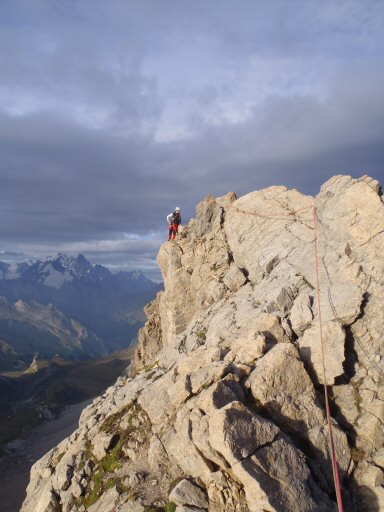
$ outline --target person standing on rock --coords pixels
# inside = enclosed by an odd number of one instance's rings
[[[169,225],[169,236],[168,241],[172,239],[176,239],[176,238],[178,231],[179,226],[181,223],[181,219],[180,208],[176,207],[174,212],[170,213],[167,217],[167,221]]]

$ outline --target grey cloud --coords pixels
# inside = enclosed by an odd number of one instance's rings
[[[384,38],[379,30],[384,11],[380,2],[345,2],[337,7],[334,2],[304,2],[269,2],[223,2],[183,1],[158,2],[154,0],[97,2],[88,0],[77,2],[9,1],[0,22],[1,33],[0,84],[0,250],[36,252],[84,246],[86,254],[102,264],[144,266],[152,272],[158,245],[167,235],[166,214],[177,205],[181,206],[184,222],[194,215],[195,205],[207,194],[222,195],[232,189],[239,194],[280,183],[315,195],[324,180],[339,172],[355,175],[370,174],[383,181],[383,132],[384,109],[382,101],[384,74],[380,66]],[[124,241],[127,233],[149,240],[120,246],[116,241]],[[161,142],[161,132],[176,134]],[[105,249],[93,250],[98,240]]]
[[[378,95],[371,94],[361,107],[361,98],[352,95],[347,102],[341,95],[325,106],[310,98],[292,98],[272,101],[261,110],[256,109],[251,119],[238,125],[219,127],[205,125],[201,135],[188,141],[160,144],[144,138],[126,139],[114,137],[104,131],[90,131],[75,125],[57,122],[49,117],[34,116],[30,119],[0,119],[0,133],[9,132],[13,123],[13,145],[0,142],[2,158],[2,186],[0,194],[3,207],[2,238],[64,241],[107,238],[123,232],[144,234],[151,231],[165,230],[164,218],[169,209],[180,202],[187,215],[192,215],[196,203],[207,193],[224,194],[230,189],[242,193],[281,182],[314,194],[322,182],[337,171],[358,174],[368,173],[382,179],[382,122],[384,118]]]

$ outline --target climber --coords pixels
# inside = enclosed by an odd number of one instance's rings
[[[169,236],[168,241],[172,239],[176,239],[176,234],[177,236],[179,226],[181,223],[181,219],[180,208],[176,207],[174,212],[170,213],[167,217],[167,221],[169,225]]]

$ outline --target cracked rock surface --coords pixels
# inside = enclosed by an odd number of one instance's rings
[[[218,199],[210,195],[197,206],[197,216],[181,230],[179,239],[162,245],[158,257],[166,288],[145,310],[149,319],[139,335],[133,368],[82,412],[79,429],[34,465],[22,512],[98,512],[126,512],[167,511],[171,505],[178,511],[228,512],[330,512],[336,510],[323,389],[327,383],[331,403],[332,423],[346,511],[384,511],[384,256],[384,204],[379,183],[368,177],[336,176],[324,184],[315,199],[284,187],[272,187],[237,198],[234,192]],[[314,205],[316,210],[320,290],[317,294]],[[323,347],[320,341],[320,305]]]

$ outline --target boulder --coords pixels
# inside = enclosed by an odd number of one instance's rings
[[[372,488],[382,486],[384,485],[384,474],[382,470],[376,466],[368,463],[360,463],[354,475],[354,477],[358,483],[360,485]]]
[[[140,504],[140,502],[133,500],[129,500],[124,503],[118,508],[118,512],[145,512],[145,510],[146,510],[144,506]]]
[[[301,359],[306,362],[312,371],[315,381],[324,385],[324,368],[325,370],[325,376],[327,385],[333,385],[336,377],[343,375],[344,371],[343,365],[345,358],[345,332],[343,327],[336,321],[328,321],[323,323],[322,330],[322,342],[320,336],[320,327],[318,322],[314,323],[310,328],[305,331],[302,337],[298,340]],[[323,364],[323,356],[324,358],[324,367]]]
[[[228,271],[224,276],[223,281],[227,288],[229,288],[232,292],[236,292],[240,287],[244,285],[246,281],[246,277],[242,271],[235,265],[231,265]]]
[[[271,444],[260,448],[251,456],[235,464],[232,469],[237,478],[242,482],[247,499],[247,503],[250,512],[257,512],[264,510],[279,512],[296,512],[300,510],[322,512],[333,512],[335,509],[326,494],[321,491],[312,478],[303,454],[282,438],[278,436]]]
[[[163,443],[170,458],[174,460],[184,473],[189,475],[193,478],[200,478],[204,481],[209,479],[210,474],[213,467],[212,463],[204,457],[202,453],[198,450],[193,442],[191,427],[190,411],[186,408],[182,408],[179,412],[173,429],[168,430],[162,438]]]
[[[119,499],[119,495],[115,487],[106,491],[97,502],[88,508],[88,512],[114,512],[117,510],[117,506]]]
[[[208,500],[205,492],[199,487],[187,479],[183,479],[173,488],[169,496],[170,501],[174,502],[178,505],[188,505],[201,508],[208,508]]]
[[[225,462],[223,458],[211,445],[209,439],[209,416],[205,414],[205,416],[198,408],[191,411],[190,419],[191,423],[191,430],[192,440],[195,446],[202,455],[208,460],[219,466],[225,466]]]
[[[209,415],[214,410],[219,409],[234,401],[244,401],[244,393],[243,389],[236,379],[233,374],[229,374],[229,375],[201,391],[196,400],[196,408],[204,412]]]
[[[107,455],[107,451],[111,445],[115,436],[114,434],[110,434],[102,432],[95,436],[92,441],[93,447],[93,454],[95,455],[96,459],[100,460]]]
[[[359,408],[358,404],[360,400],[357,390],[351,385],[345,384],[347,385],[333,386],[333,393],[335,402],[340,411],[338,416],[338,420],[344,428],[353,428],[356,422],[359,415]]]
[[[61,508],[58,496],[54,491],[49,484],[42,487],[42,491],[40,494],[37,504],[37,509],[40,512],[61,512]]]
[[[349,325],[353,323],[361,313],[361,306],[363,299],[363,294],[361,288],[356,284],[349,282],[337,282],[322,290],[320,296],[322,320],[326,322],[336,320],[343,325]],[[313,308],[316,318],[318,314],[317,295],[315,295]]]
[[[193,394],[197,394],[205,387],[209,386],[214,382],[220,379],[228,370],[228,364],[223,361],[219,361],[217,362],[213,362],[209,365],[195,372],[191,373],[190,377],[191,389]]]
[[[293,329],[297,335],[301,335],[311,324],[313,319],[313,315],[311,305],[311,298],[309,294],[303,293],[298,296],[295,300],[292,307],[290,316],[291,324]]]
[[[384,469],[384,448],[383,448],[379,450],[374,454],[373,459],[374,464],[382,469]]]
[[[52,479],[53,483],[55,489],[64,491],[68,489],[71,484],[72,477],[74,472],[74,469],[72,465],[65,464],[65,462],[57,466]]]
[[[209,422],[209,441],[212,447],[222,454],[228,463],[232,465],[248,457],[255,452],[255,450],[266,444],[272,443],[280,431],[274,424],[254,415],[244,405],[239,402],[231,402],[231,403],[217,410],[212,413]]]
[[[261,405],[276,422],[287,431],[303,433],[314,426],[322,425],[324,421],[324,415],[317,398],[313,384],[300,358],[297,349],[291,344],[286,343],[276,345],[262,358],[256,363],[255,368],[249,377],[247,383],[257,404]]]
[[[231,349],[227,355],[225,360],[229,361],[233,361],[239,364],[252,365],[259,359],[261,358],[266,350],[267,342],[265,335],[249,330],[247,333],[244,333],[243,337],[235,339],[231,345]]]

